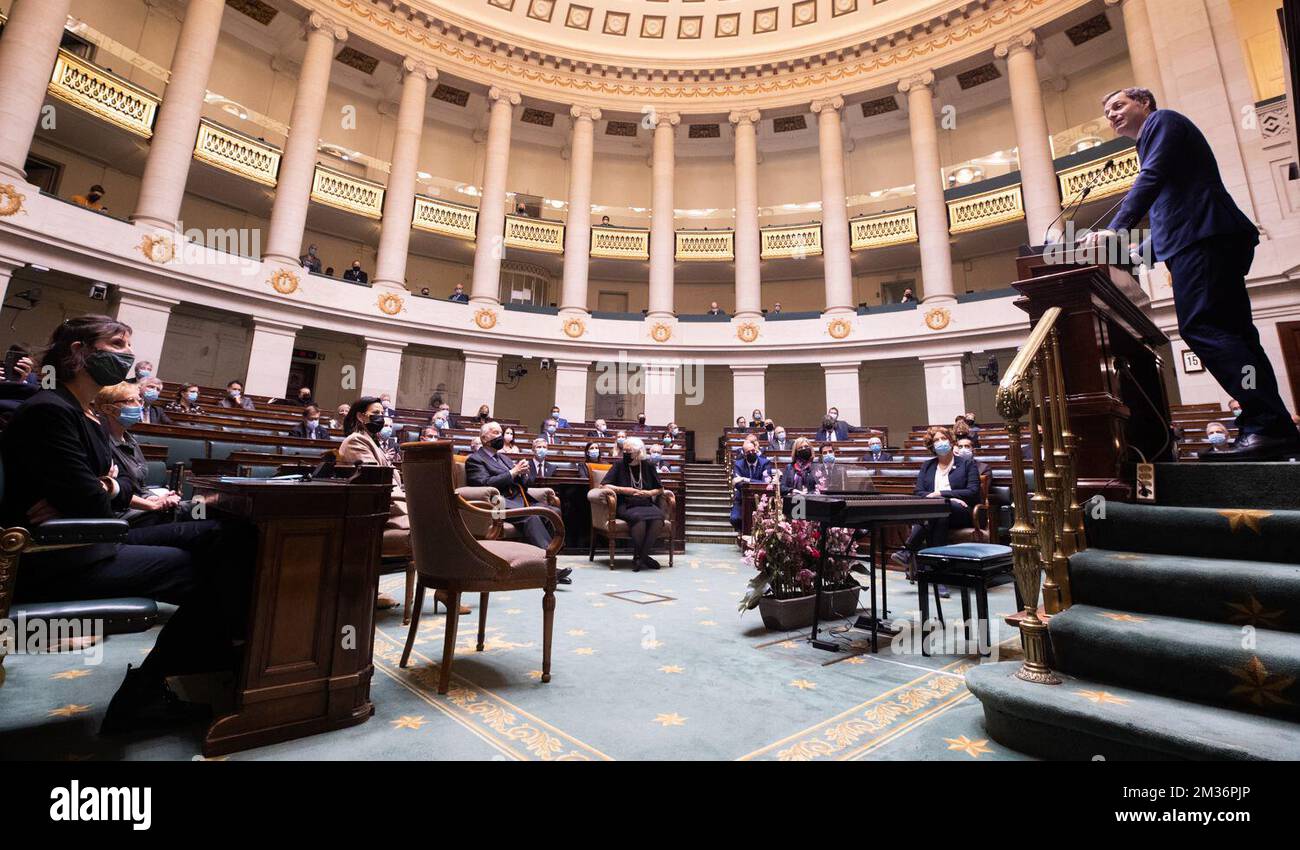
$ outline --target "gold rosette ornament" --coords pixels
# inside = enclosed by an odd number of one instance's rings
[[[664,343],[670,340],[672,336],[672,328],[668,323],[658,322],[652,328],[650,334],[652,339],[659,343]]]
[[[851,323],[845,319],[833,319],[828,326],[828,333],[833,339],[840,340],[847,338],[850,334],[852,329]]]
[[[924,321],[928,328],[937,331],[945,329],[949,325],[951,318],[951,313],[947,308],[937,307],[926,312],[924,316]]]
[[[142,238],[139,248],[148,261],[158,264],[165,264],[171,262],[175,256],[175,243],[169,234],[146,234]]]
[[[2,184],[0,188],[0,217],[7,217],[15,215],[23,210],[25,196],[19,193],[13,184]]]
[[[745,323],[738,326],[737,331],[737,337],[741,342],[750,343],[756,341],[759,335],[759,328],[757,324],[753,323]]]
[[[387,315],[392,316],[401,312],[404,306],[404,301],[400,296],[394,293],[387,293],[379,296],[377,303],[380,310]]]
[[[580,338],[585,334],[586,330],[585,322],[579,317],[574,317],[566,319],[563,323],[562,327],[564,334],[571,338]]]
[[[486,330],[492,329],[497,324],[497,315],[495,311],[487,308],[481,308],[474,313],[474,322],[480,328]]]
[[[272,274],[268,282],[278,293],[286,295],[293,293],[299,288],[299,277],[294,273],[287,269],[279,269]]]

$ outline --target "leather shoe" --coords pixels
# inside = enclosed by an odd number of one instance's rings
[[[556,575],[558,584],[572,584],[571,573],[573,572],[571,567],[558,568]]]
[[[647,555],[643,561],[644,566],[649,569],[657,570],[661,569],[660,563],[652,557]]]
[[[1300,453],[1300,439],[1279,437],[1262,434],[1248,434],[1238,438],[1235,444],[1230,448],[1208,452],[1200,456],[1200,461],[1215,462],[1277,461],[1285,459],[1289,455]]]
[[[209,706],[181,701],[162,680],[145,680],[141,669],[128,666],[128,672],[122,684],[111,700],[100,728],[100,735],[112,735],[161,728],[208,719],[212,715]]]

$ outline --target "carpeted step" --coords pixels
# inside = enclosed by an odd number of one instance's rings
[[[965,673],[967,686],[983,705],[987,732],[1002,745],[1042,758],[1074,760],[1258,760],[1300,760],[1300,724],[1161,696],[1116,685],[1062,675],[1062,685],[1033,684],[1013,677],[1021,662],[983,664]]]
[[[1242,627],[1147,613],[1139,614],[1077,604],[1050,619],[1049,630],[1057,669],[1075,676],[1285,719],[1300,722],[1300,634]]]
[[[1263,463],[1235,463],[1182,462],[1156,464],[1155,481],[1156,498],[1159,505],[1190,507],[1223,507],[1284,510],[1300,510],[1300,463],[1275,462]]]
[[[1300,633],[1300,565],[1274,562],[1231,560],[1123,552],[1091,548],[1070,558],[1070,584],[1073,602],[1114,610],[1166,615],[1198,620]]]
[[[1210,558],[1300,563],[1300,511],[1259,509],[1170,507],[1128,504],[1110,500],[1103,503],[1095,499],[1083,506],[1089,546],[1121,552],[1128,551]]]

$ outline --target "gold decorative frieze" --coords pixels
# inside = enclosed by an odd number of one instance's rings
[[[210,165],[268,186],[276,185],[281,154],[280,150],[264,142],[222,126],[205,118],[201,120],[194,153],[195,158]]]
[[[349,212],[375,219],[381,219],[385,188],[381,184],[321,166],[316,165],[311,195],[311,200]]]
[[[1020,184],[947,202],[949,217],[950,233],[959,234],[1023,219],[1024,215],[1023,199]]]
[[[644,261],[649,259],[649,243],[650,235],[648,230],[637,228],[625,228],[605,226],[592,227],[590,256],[600,258],[639,260]]]
[[[1104,166],[1112,157],[1107,157],[1062,171],[1058,175],[1062,196],[1067,199],[1076,197],[1086,186],[1093,185],[1089,198],[1095,199],[1126,192],[1132,185],[1141,169],[1136,149],[1132,148],[1112,158],[1115,162],[1108,173]]]
[[[152,137],[154,121],[161,101],[156,95],[88,62],[67,50],[60,49],[55,64],[48,90],[51,95],[144,138]]]
[[[734,232],[729,230],[719,231],[697,230],[676,230],[675,259],[679,261],[734,261]]]
[[[19,193],[15,185],[11,184],[2,184],[0,188],[0,217],[10,217],[22,211],[25,200],[25,196]]]
[[[504,242],[507,247],[523,248],[547,253],[562,254],[564,247],[564,234],[565,228],[563,223],[523,216],[507,215]]]
[[[424,195],[416,195],[412,223],[412,227],[416,229],[472,241],[476,238],[478,212],[475,208],[435,199]]]
[[[918,238],[916,209],[905,210],[857,217],[850,220],[851,250],[870,249],[917,242]]]
[[[766,227],[760,229],[761,239],[761,259],[784,258],[792,258],[801,259],[822,254],[822,230],[819,222],[799,225]]]

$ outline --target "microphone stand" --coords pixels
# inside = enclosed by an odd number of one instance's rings
[[[1114,158],[1106,162],[1101,171],[1081,190],[1077,193],[1077,197],[1070,201],[1052,222],[1048,226],[1043,235],[1043,244],[1047,244],[1047,240],[1054,225],[1065,217],[1072,209],[1078,211],[1091,192],[1114,167]]]

